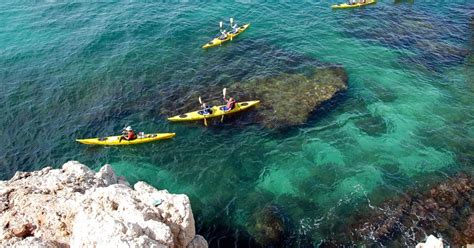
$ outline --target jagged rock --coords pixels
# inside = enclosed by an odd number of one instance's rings
[[[143,182],[135,183],[133,190],[123,178],[117,178],[110,165],[104,165],[97,174],[87,167],[75,161],[71,161],[63,165],[62,169],[53,170],[49,167],[39,171],[24,173],[19,172],[9,181],[0,182],[0,246],[27,247],[56,247],[61,246],[84,247],[188,247],[207,247],[207,242],[200,236],[195,235],[194,220],[188,196],[171,194],[164,190],[158,190]]]
[[[118,183],[118,181],[117,177],[114,172],[111,166],[107,164],[101,168],[97,174],[97,178],[104,180],[104,184],[107,185]]]
[[[162,220],[169,225],[173,232],[178,234],[175,238],[175,243],[185,247],[195,236],[195,225],[193,215],[190,206],[188,197],[185,195],[172,195],[167,192],[169,191],[163,190],[159,191],[147,184],[142,182],[139,182],[134,185],[134,189],[139,193],[139,198],[143,201],[154,206],[160,211]],[[169,212],[176,214],[170,216]]]

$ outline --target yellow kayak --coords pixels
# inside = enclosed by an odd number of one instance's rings
[[[151,142],[164,139],[169,139],[175,136],[175,133],[155,133],[153,134],[146,134],[141,137],[139,137],[136,139],[128,141],[129,140],[122,139],[120,142],[119,140],[121,136],[114,136],[99,138],[80,139],[76,139],[76,141],[82,143],[82,144],[93,145],[104,145],[108,146],[125,145],[131,145],[144,143]]]
[[[218,106],[214,106],[210,109],[212,109],[212,113],[210,114],[204,114],[202,110],[187,113],[171,117],[168,118],[169,121],[193,121],[202,120],[205,118],[210,118],[217,117],[242,111],[258,104],[260,101],[256,100],[258,101],[254,101],[238,102],[236,103],[235,108],[229,111],[224,111],[223,108],[225,105]]]
[[[218,37],[205,44],[202,48],[208,48],[220,45],[234,38],[246,30],[250,25],[251,24],[246,24],[242,26],[241,26],[236,33],[229,33],[226,39],[221,40]]]
[[[376,0],[366,0],[366,2],[364,3],[360,3],[350,4],[344,3],[330,6],[334,9],[340,9],[351,8],[355,8],[372,4],[375,4],[376,2]]]

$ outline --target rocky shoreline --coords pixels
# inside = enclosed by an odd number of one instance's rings
[[[442,183],[435,185],[425,192],[406,192],[398,198],[388,201],[357,216],[354,223],[348,223],[345,233],[351,240],[351,244],[356,244],[392,246],[414,246],[430,233],[442,238],[446,244],[456,247],[463,247],[474,244],[474,215],[472,211],[474,207],[474,180],[465,174],[461,174]]]
[[[124,178],[117,177],[110,165],[105,165],[96,173],[86,166],[75,161],[70,161],[63,165],[61,169],[53,169],[49,167],[33,172],[18,172],[8,181],[0,181],[0,246],[29,247],[184,247],[196,248],[208,247],[207,241],[201,236],[195,234],[195,224],[189,198],[185,195],[170,194],[167,190],[158,190],[143,182],[138,182],[131,188]]]

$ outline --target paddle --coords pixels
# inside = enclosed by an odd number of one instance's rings
[[[203,112],[204,122],[205,126],[207,126],[207,121],[204,113]],[[200,95],[199,98],[198,97],[199,101],[200,105],[201,104],[202,107],[203,105]]]
[[[221,39],[223,30],[223,23],[221,20],[219,24],[220,28],[220,32],[219,39]],[[220,46],[223,44],[221,43],[218,45]]]
[[[225,99],[226,95],[226,88],[223,88],[223,99]],[[221,122],[222,124],[224,117],[224,113],[221,118]]]
[[[231,29],[234,21],[232,17],[230,19],[230,23]],[[232,42],[233,38],[233,35],[231,35],[230,39]]]

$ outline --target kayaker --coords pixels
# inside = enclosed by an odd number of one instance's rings
[[[205,116],[206,115],[212,114],[212,110],[211,106],[208,105],[204,103],[202,103],[202,109],[203,107],[202,112]]]
[[[222,30],[224,31],[221,31],[221,35],[219,37],[220,40],[225,40],[228,36],[228,34],[226,30]]]
[[[236,102],[236,100],[232,97],[231,97],[227,100],[224,96],[223,99],[226,103],[226,107],[225,105],[223,109],[225,111],[229,111],[233,109],[234,109]]]
[[[239,28],[236,22],[234,22],[234,24],[232,26],[232,33],[236,34],[238,32]]]
[[[119,141],[123,140],[121,139],[130,140],[128,141],[133,140],[137,138],[137,136],[131,127],[132,126],[127,126],[123,131]]]

